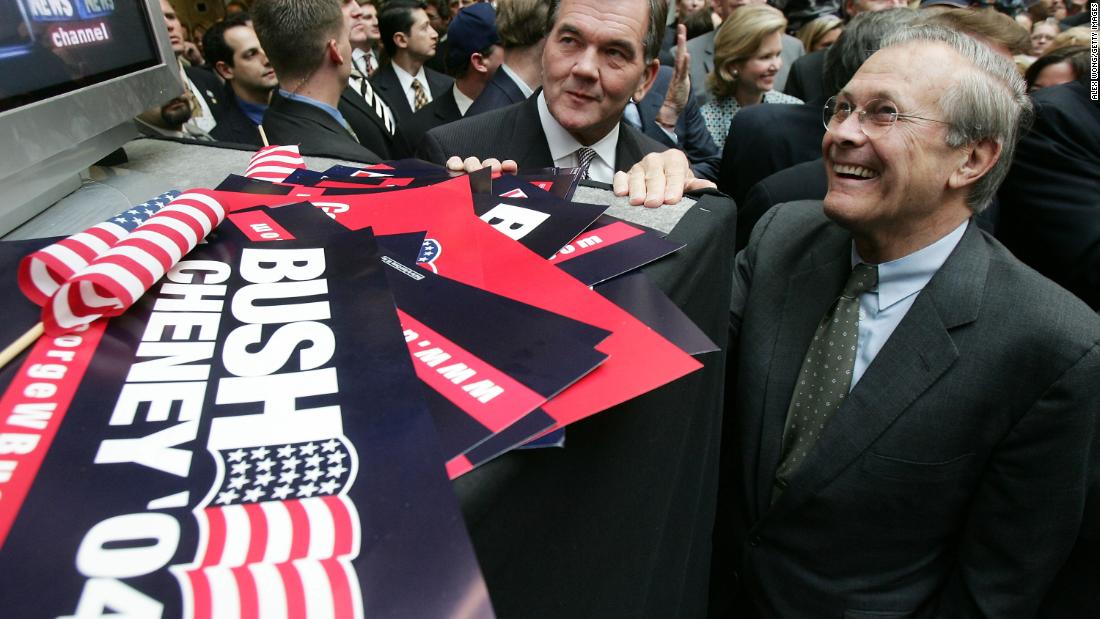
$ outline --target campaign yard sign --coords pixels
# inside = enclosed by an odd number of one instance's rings
[[[332,234],[321,243],[301,240],[253,244],[225,238],[198,246],[126,314],[77,334],[44,338],[15,367],[4,370],[0,411],[0,558],[0,610],[8,617],[96,617],[114,614],[138,617],[492,617],[491,604],[452,492],[444,474],[434,428],[423,403],[372,234],[364,231]],[[26,310],[11,278],[3,278],[5,301]]]

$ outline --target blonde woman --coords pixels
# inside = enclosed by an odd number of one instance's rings
[[[813,20],[804,25],[798,32],[797,36],[802,42],[807,53],[826,49],[835,42],[843,30],[843,21],[835,15],[824,15]]]
[[[700,108],[707,128],[718,147],[723,148],[733,116],[742,108],[761,103],[798,104],[801,100],[773,90],[775,77],[782,66],[781,53],[782,37],[787,21],[781,12],[767,5],[748,5],[740,8],[725,20],[715,36],[714,70],[708,75],[707,82],[709,92],[712,98]]]

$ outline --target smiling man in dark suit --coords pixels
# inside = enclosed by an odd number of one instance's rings
[[[632,96],[640,100],[652,85],[659,65],[657,59],[668,6],[663,0],[565,0],[551,5],[547,40],[542,53],[543,91],[523,102],[431,130],[421,142],[417,152],[421,158],[445,164],[451,169],[472,171],[486,165],[513,173],[517,168],[580,167],[584,178],[613,184],[617,195],[630,195],[631,202],[652,207],[679,201],[685,190],[714,186],[712,182],[694,178],[684,153],[661,144],[622,122],[623,112]]]
[[[1083,520],[1088,456],[1100,406],[1100,318],[1081,302],[1025,266],[974,224],[973,215],[988,205],[1010,164],[1017,133],[1030,107],[1014,65],[969,37],[933,25],[893,33],[832,101],[823,151],[830,189],[823,203],[794,203],[769,210],[736,262],[731,319],[731,395],[719,530],[731,537],[716,557],[730,562],[720,581],[730,590],[738,583],[741,617],[1033,617],[1045,591],[1067,557]]]
[[[351,69],[352,51],[349,40],[347,23],[336,0],[257,0],[252,12],[256,34],[280,80],[280,85],[264,115],[263,126],[272,144],[298,144],[303,154],[333,157],[368,163],[380,162],[378,155],[361,145],[346,120],[337,108],[341,94],[346,88]]]

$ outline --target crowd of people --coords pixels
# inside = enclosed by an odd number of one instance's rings
[[[721,191],[737,203],[737,248],[728,353],[727,410],[714,556],[714,614],[747,617],[1029,617],[1087,595],[1097,577],[1100,369],[1100,107],[1088,97],[1088,7],[1079,0],[917,1],[887,0],[496,0],[254,0],[189,42],[170,0],[160,1],[186,93],[138,117],[147,133],[259,146],[261,125],[271,143],[299,144],[303,153],[368,163],[413,156],[459,171],[574,167],[640,206],[672,204],[691,191]]]

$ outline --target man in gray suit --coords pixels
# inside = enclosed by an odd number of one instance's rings
[[[716,29],[687,41],[687,50],[691,57],[690,78],[693,92],[702,106],[710,97],[706,87],[706,77],[714,68],[714,42],[717,31]],[[774,80],[774,90],[783,92],[792,63],[806,53],[803,44],[796,38],[783,33],[780,57],[782,61],[782,65]],[[714,0],[712,3],[714,12],[724,21],[739,7],[748,4],[764,4],[767,0]]]
[[[719,531],[730,537],[717,555],[728,562],[720,582],[730,590],[737,581],[742,617],[1031,617],[1076,539],[1084,510],[1088,452],[1100,410],[1100,318],[1078,300],[1025,266],[974,224],[973,215],[989,204],[1010,163],[1021,120],[1031,112],[1022,81],[1010,63],[968,37],[933,25],[897,31],[862,67],[828,107],[823,151],[830,188],[824,201],[781,204],[763,217],[736,263],[731,318],[731,399]]]

